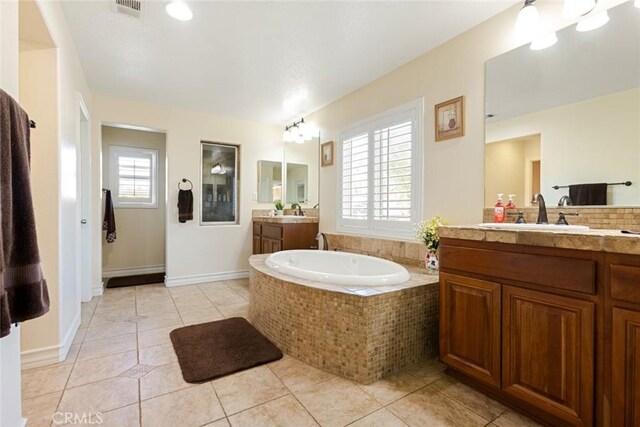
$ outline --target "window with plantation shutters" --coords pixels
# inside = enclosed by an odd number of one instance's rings
[[[157,187],[157,151],[153,150],[130,147],[110,146],[110,187],[115,207],[148,208],[157,207],[156,191]]]
[[[424,113],[422,100],[418,100],[374,117],[342,130],[339,143],[338,218],[338,231],[380,236],[413,238],[414,224],[421,220],[422,158],[422,124]]]

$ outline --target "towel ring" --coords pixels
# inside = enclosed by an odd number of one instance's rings
[[[187,183],[187,181],[190,185],[190,188],[186,189],[188,190],[192,190],[193,188],[193,184],[189,179],[183,178],[182,178],[181,182],[178,183],[178,186],[179,190],[183,190],[180,186],[182,181],[182,183]]]

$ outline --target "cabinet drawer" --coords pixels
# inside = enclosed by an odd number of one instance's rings
[[[640,304],[640,267],[621,265],[611,265],[610,270],[611,296],[614,299]]]
[[[596,263],[592,260],[565,258],[553,256],[507,252],[454,246],[441,246],[441,263],[440,267],[444,269],[450,269],[490,276],[494,278],[520,281],[555,288],[590,294],[596,294]]]
[[[262,236],[274,239],[282,239],[283,235],[283,228],[284,227],[275,225],[267,224],[263,224],[261,228],[262,228],[262,233],[261,231]]]
[[[260,235],[261,233],[261,224],[258,224],[254,223],[253,226],[253,234],[256,235]]]

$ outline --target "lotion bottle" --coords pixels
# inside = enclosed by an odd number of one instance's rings
[[[494,208],[494,223],[504,223],[505,221],[506,216],[505,207],[502,200],[503,194],[498,194],[498,197],[497,202]]]
[[[513,203],[513,198],[516,196],[512,194],[510,196],[509,194],[508,202],[506,206],[506,208],[507,210],[512,209],[516,209],[516,206],[514,202]]]

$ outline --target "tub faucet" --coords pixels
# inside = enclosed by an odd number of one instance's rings
[[[542,195],[543,194],[538,193],[534,195],[533,200],[538,204],[539,210],[537,221],[536,223],[539,224],[548,224],[548,219],[545,201]]]
[[[325,234],[320,232],[316,235],[316,239],[319,243],[318,246],[320,249],[320,239],[322,239],[322,250],[328,251],[329,249],[328,240]]]
[[[572,205],[572,201],[570,197],[567,195],[563,195],[560,199],[558,203],[558,206],[570,206]]]

